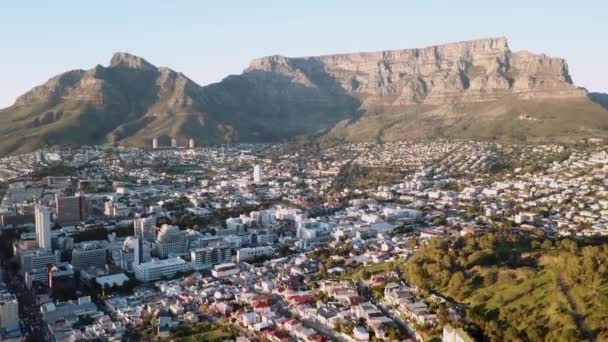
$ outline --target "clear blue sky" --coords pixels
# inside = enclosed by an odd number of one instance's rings
[[[406,0],[384,1],[332,0],[276,1],[253,0],[233,1],[108,0],[100,1],[35,1],[0,1],[0,108],[10,105],[18,95],[58,73],[74,68],[90,68],[97,64],[107,65],[114,51],[125,51],[140,55],[156,65],[165,65],[182,72],[201,84],[216,82],[229,74],[240,73],[252,58],[273,54],[293,56],[419,47],[447,42],[494,36],[506,36],[513,50],[525,49],[567,59],[575,83],[590,90],[608,92],[608,0],[516,0],[504,1]]]

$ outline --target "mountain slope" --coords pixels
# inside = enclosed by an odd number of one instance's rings
[[[316,135],[332,140],[362,141],[444,137],[506,141],[569,141],[589,137],[606,137],[608,130],[608,111],[600,105],[602,98],[573,85],[565,60],[526,52],[511,52],[505,38],[491,38],[442,45],[427,48],[295,58],[272,56],[255,59],[242,74],[229,76],[220,82],[202,87],[181,74],[165,67],[158,68],[142,58],[125,53],[115,53],[107,67],[99,65],[89,70],[73,70],[54,77],[18,98],[13,106],[0,110],[0,154],[27,152],[44,145],[114,143],[128,145],[149,146],[153,138],[161,138],[161,145],[174,136],[181,145],[191,138],[199,143],[250,142],[280,141],[304,135]]]

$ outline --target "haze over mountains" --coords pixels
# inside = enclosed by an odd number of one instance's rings
[[[72,70],[57,76],[19,97],[13,106],[0,110],[0,154],[27,152],[46,145],[116,143],[125,145],[150,146],[152,138],[159,137],[162,142],[174,137],[183,145],[190,137],[200,144],[235,142],[274,142],[310,135],[332,140],[361,141],[386,141],[413,138],[460,138],[505,141],[572,141],[582,138],[608,136],[608,113],[605,94],[590,94],[573,84],[565,60],[527,52],[511,52],[505,38],[490,38],[425,48],[296,58],[272,56],[255,59],[242,74],[230,76],[215,84],[200,86],[183,74],[164,67],[156,67],[142,58],[125,53],[115,53],[107,67],[99,65],[89,70]]]

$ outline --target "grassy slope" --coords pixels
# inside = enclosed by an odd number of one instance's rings
[[[522,267],[514,269],[491,267],[478,267],[474,269],[475,273],[483,277],[491,271],[497,272],[497,280],[494,284],[487,286],[479,286],[466,295],[465,303],[472,307],[480,307],[484,312],[496,314],[498,320],[507,321],[518,330],[530,333],[539,332],[539,327],[549,327],[548,335],[538,337],[543,340],[559,341],[568,336],[577,336],[582,340],[590,331],[592,335],[600,329],[605,329],[608,323],[608,283],[598,284],[581,284],[571,287],[563,285],[560,281],[562,270],[556,265],[549,261],[540,269]],[[581,322],[576,321],[578,314],[583,318]],[[600,333],[599,339],[608,337]],[[568,297],[572,298],[574,303],[570,302]]]
[[[419,106],[385,110],[377,109],[370,110],[358,120],[349,124],[338,125],[330,132],[329,137],[352,141],[391,141],[412,138],[460,138],[478,140],[496,140],[509,142],[559,140],[565,142],[570,142],[589,137],[608,137],[608,110],[586,98],[566,100],[549,100],[533,101],[514,98],[506,98],[498,101],[457,104],[441,106]],[[527,115],[531,120],[520,119],[521,114]]]

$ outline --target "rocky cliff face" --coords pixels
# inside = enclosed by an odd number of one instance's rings
[[[590,100],[585,91],[574,86],[565,60],[526,52],[511,52],[505,38],[491,38],[416,49],[294,58],[272,56],[255,59],[242,74],[230,76],[218,83],[202,87],[180,73],[164,67],[158,68],[144,59],[127,53],[115,53],[107,67],[99,65],[89,70],[73,70],[54,77],[18,98],[13,106],[0,111],[0,154],[26,152],[44,145],[115,143],[146,146],[156,137],[166,141],[173,136],[183,143],[192,137],[199,143],[250,142],[280,141],[310,135],[343,140],[391,140],[434,137],[508,140],[559,140],[593,136],[605,136],[608,131],[608,115],[605,109]]]
[[[527,52],[511,52],[505,38],[494,38],[448,44],[419,49],[412,49],[299,58],[286,58],[279,55],[257,59],[252,62],[248,71],[259,70],[286,75],[293,78],[295,82],[310,86],[314,85],[310,78],[313,75],[325,74],[336,80],[345,91],[354,96],[364,99],[363,105],[400,106],[415,104],[440,104],[458,101],[490,101],[509,94],[514,94],[524,97],[558,97],[582,96],[586,94],[574,86],[568,72],[567,64],[563,59],[537,55]]]

